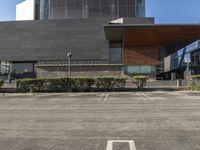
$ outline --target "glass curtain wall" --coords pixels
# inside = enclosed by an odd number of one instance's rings
[[[191,53],[191,61],[192,59],[191,68],[192,74],[200,74],[200,49],[197,50]]]
[[[155,69],[157,69],[155,65],[133,65],[131,66],[125,66],[124,71],[126,74],[155,74],[157,70]]]
[[[0,75],[6,75],[10,73],[11,72],[13,76],[17,76],[18,77],[22,76],[26,77],[26,75],[29,75],[30,78],[35,72],[35,62],[15,62],[1,61],[0,64]]]
[[[191,53],[192,64],[191,65],[196,67],[199,66],[200,68],[200,49],[197,50]]]
[[[49,0],[40,0],[40,13],[37,14],[40,14],[40,18],[41,20],[45,20],[49,18]]]
[[[139,17],[145,17],[145,11],[146,13],[145,8],[145,0],[136,0],[136,16]]]
[[[41,4],[40,2],[42,12],[40,13],[42,17],[40,18],[44,19],[48,16],[49,19],[73,18],[87,18],[102,17],[117,18],[122,17],[126,18],[127,17],[134,17],[141,16],[139,17],[145,16],[145,0],[41,0]]]

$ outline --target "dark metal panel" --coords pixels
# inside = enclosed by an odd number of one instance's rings
[[[54,60],[60,60],[67,59],[67,51],[71,51],[73,55],[72,59],[108,59],[108,42],[105,37],[103,26],[108,20],[102,19],[70,19],[66,20],[61,20],[31,21],[9,22],[0,22],[0,61],[21,61]]]

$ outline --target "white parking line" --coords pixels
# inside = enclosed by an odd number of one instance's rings
[[[107,146],[106,150],[113,150],[113,143],[129,143],[129,146],[130,150],[136,150],[135,142],[132,140],[111,140],[107,141]]]
[[[104,100],[105,101],[107,101],[107,99],[109,95],[110,94],[106,94],[106,96]]]
[[[146,99],[147,97],[147,100],[155,100],[153,98],[143,93],[142,92],[142,97],[143,95]]]
[[[140,95],[142,94],[136,93],[136,95],[144,100],[147,100],[145,98]]]
[[[102,99],[104,95],[103,93],[100,97],[99,99],[98,97],[98,101],[102,101],[100,100]]]
[[[153,100],[151,101],[156,100],[154,99],[151,97],[150,97],[143,93],[137,93],[135,94],[141,98],[146,101],[147,100]]]

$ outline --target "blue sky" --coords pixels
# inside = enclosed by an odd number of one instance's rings
[[[154,16],[156,21],[156,23],[200,23],[200,0],[146,0],[146,15],[149,16]]]
[[[15,15],[16,7],[15,9],[16,4],[24,0],[0,0],[0,21],[13,20],[15,20]]]
[[[200,23],[200,0],[146,0],[146,16],[148,16],[155,17],[156,23]],[[16,4],[24,0],[0,0],[0,21],[13,20],[15,20],[15,8]]]

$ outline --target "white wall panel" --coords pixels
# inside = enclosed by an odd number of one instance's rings
[[[17,5],[16,6],[16,19],[17,21],[24,20],[34,20],[34,0],[27,0]]]

